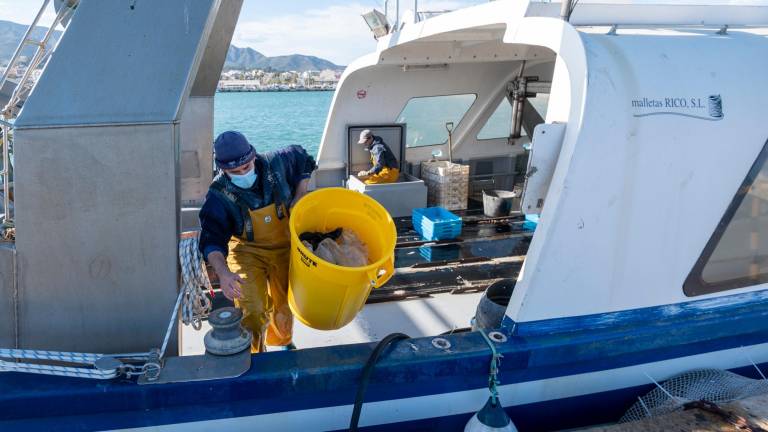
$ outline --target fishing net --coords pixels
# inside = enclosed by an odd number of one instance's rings
[[[718,404],[725,403],[762,394],[768,393],[768,381],[752,379],[727,371],[715,369],[701,369],[684,373],[663,382],[636,402],[624,415],[619,422],[625,423],[670,413],[681,409],[683,405],[689,402],[702,400]]]

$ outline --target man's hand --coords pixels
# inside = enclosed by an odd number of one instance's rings
[[[366,177],[368,176],[368,172],[366,171],[360,171],[357,173],[357,177]]]
[[[219,274],[220,286],[225,297],[231,300],[242,298],[242,293],[240,285],[245,281],[237,274],[231,272],[228,270],[223,274]]]
[[[291,210],[295,205],[303,196],[307,194],[308,191],[309,179],[302,179],[298,184],[295,190],[294,197],[290,205]]]
[[[213,251],[208,254],[208,261],[214,269],[219,278],[220,286],[225,297],[231,300],[243,297],[240,285],[245,281],[237,274],[230,271],[226,263],[224,255],[219,251]]]

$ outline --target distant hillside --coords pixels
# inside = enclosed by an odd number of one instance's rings
[[[343,70],[342,66],[335,65],[331,62],[317,57],[293,54],[284,56],[268,57],[250,48],[241,48],[230,45],[224,69],[269,69],[275,71],[298,71],[331,69],[332,70]],[[7,21],[0,20],[0,65],[5,65],[9,60],[26,30],[27,26]],[[42,38],[47,28],[37,27],[31,36],[38,39]],[[34,52],[34,47],[26,47],[22,54],[30,57]],[[62,33],[57,31],[54,36],[54,41]]]
[[[228,70],[235,69],[241,70],[246,69],[270,69],[276,71],[293,71],[322,70],[328,69],[335,70],[342,70],[344,67],[335,64],[327,60],[312,56],[298,55],[299,54],[270,57],[265,56],[257,51],[250,48],[241,48],[234,46],[230,46],[225,63],[224,68]]]
[[[25,32],[27,28],[27,26],[7,21],[0,20],[0,65],[4,65],[9,61]],[[31,37],[38,40],[42,39],[47,29],[43,27],[38,27],[33,32]],[[22,51],[22,55],[30,57],[34,54],[34,46],[28,46]],[[54,35],[54,40],[60,36],[61,32],[57,31]]]

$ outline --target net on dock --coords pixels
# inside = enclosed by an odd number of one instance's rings
[[[749,397],[768,393],[768,381],[748,378],[728,371],[716,369],[701,369],[684,373],[658,384],[656,388],[638,400],[624,415],[619,422],[625,423],[666,414],[682,409],[683,405],[689,402],[702,400],[718,404],[725,403]]]

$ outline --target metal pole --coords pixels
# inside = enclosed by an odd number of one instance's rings
[[[394,27],[396,31],[399,30],[399,0],[396,0],[396,8],[395,10],[396,14],[395,19],[395,23]]]
[[[572,0],[560,0],[562,1],[561,6],[561,18],[562,20],[567,22],[569,21],[572,10]]]
[[[2,171],[3,189],[3,207],[4,213],[3,222],[8,222],[12,220],[12,216],[10,210],[10,202],[9,191],[10,193],[9,176],[10,172],[9,167],[9,147],[10,143],[9,128],[4,123],[2,126],[2,132],[3,136],[0,142],[2,145],[2,153],[3,167]]]
[[[414,20],[415,22],[419,22],[420,21],[419,17],[418,4],[418,0],[414,0]]]
[[[56,26],[60,23],[67,11],[67,7],[63,7],[59,12],[43,38],[40,42],[35,54],[22,77],[15,88],[7,105],[6,108],[13,106],[18,102],[17,97],[29,79],[32,73],[39,65],[46,52],[46,47],[55,30]]]
[[[43,5],[38,12],[32,23],[28,28],[16,49],[16,50],[8,63],[8,65],[2,76],[0,79],[0,83],[4,83],[10,73],[10,70],[16,62],[29,38],[32,32],[37,25],[50,1],[51,0],[44,0]]]

